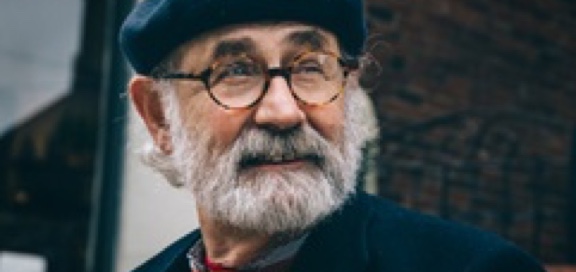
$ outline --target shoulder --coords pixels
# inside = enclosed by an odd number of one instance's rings
[[[361,194],[358,198],[359,204],[370,210],[365,226],[366,247],[371,260],[376,266],[384,266],[392,270],[421,271],[476,271],[480,272],[513,271],[535,272],[543,271],[537,261],[509,242],[492,233],[470,226],[445,220],[406,209],[396,204],[378,197]]]
[[[163,272],[176,271],[178,267],[187,266],[186,254],[191,247],[200,237],[200,232],[197,230],[182,237],[174,242],[141,265],[132,271],[135,272]]]

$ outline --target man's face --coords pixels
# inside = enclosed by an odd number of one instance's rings
[[[304,125],[309,125],[325,138],[333,142],[340,140],[344,118],[343,96],[329,104],[317,107],[303,105],[294,98],[285,79],[281,77],[275,77],[271,81],[265,97],[256,105],[249,110],[227,110],[217,104],[211,99],[201,83],[179,82],[177,95],[181,106],[181,114],[187,127],[201,126],[212,134],[212,147],[219,149],[226,149],[235,141],[244,129],[259,128],[272,130],[280,132]],[[238,27],[215,33],[193,43],[184,53],[180,68],[181,71],[199,73],[214,63],[215,59],[225,58],[229,54],[239,55],[244,54],[265,61],[269,67],[281,67],[301,53],[313,49],[339,53],[335,38],[329,33],[303,25],[279,25],[273,26],[251,25],[253,26]],[[263,171],[275,169],[279,171],[287,167],[296,167],[303,162],[289,162],[270,164],[264,163],[255,167]]]
[[[307,105],[294,97],[285,78],[277,76],[271,79],[265,95],[255,106],[245,109],[227,109],[215,103],[201,82],[185,81],[175,81],[163,91],[164,112],[170,131],[171,156],[180,174],[180,179],[193,191],[201,215],[243,230],[270,233],[300,231],[309,227],[339,207],[354,189],[354,178],[360,158],[360,136],[352,134],[360,130],[352,119],[356,97],[360,91],[349,89],[330,103],[319,106]],[[220,58],[230,54],[245,55],[262,60],[270,67],[283,67],[302,52],[313,50],[331,52],[340,52],[333,34],[301,24],[277,24],[272,25],[252,25],[240,26],[216,32],[194,41],[184,47],[178,71],[188,73],[200,73]]]

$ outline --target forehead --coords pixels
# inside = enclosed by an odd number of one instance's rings
[[[240,53],[248,53],[260,55],[267,59],[294,51],[315,50],[331,51],[335,53],[339,53],[339,47],[336,39],[333,34],[318,27],[297,23],[269,23],[267,24],[249,24],[232,26],[207,33],[193,40],[181,47],[180,52],[184,62],[192,61],[195,63],[203,63],[211,60],[221,55]]]

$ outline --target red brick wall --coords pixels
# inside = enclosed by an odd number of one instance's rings
[[[486,229],[498,232],[522,246],[547,262],[567,262],[573,259],[575,241],[570,240],[570,223],[575,197],[570,177],[575,171],[570,168],[571,150],[574,146],[572,133],[576,119],[576,2],[564,0],[505,0],[501,1],[461,0],[373,0],[368,2],[371,41],[368,51],[372,53],[381,65],[381,73],[374,79],[367,79],[368,85],[376,86],[372,93],[382,129],[381,193],[413,208],[478,225]],[[432,125],[406,133],[400,133],[408,127],[413,127],[447,116],[457,116],[443,123]],[[445,183],[450,182],[450,192],[445,192]],[[481,129],[485,126],[491,128],[487,134]],[[544,162],[542,171],[538,171],[539,162]],[[485,133],[481,141],[477,141],[479,133]],[[506,207],[508,214],[501,212]]]
[[[576,96],[574,92],[576,85],[576,5],[573,1],[549,0],[524,0],[488,1],[474,0],[440,0],[431,2],[426,0],[368,0],[371,13],[372,31],[374,40],[387,42],[392,49],[378,50],[393,67],[383,73],[395,82],[391,83],[395,88],[383,90],[385,94],[396,93],[401,101],[380,100],[379,104],[406,104],[404,109],[413,112],[407,119],[416,120],[447,111],[481,106],[498,107],[513,107],[576,120]]]

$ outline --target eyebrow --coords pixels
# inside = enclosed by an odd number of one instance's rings
[[[313,29],[311,30],[296,31],[289,34],[284,40],[292,44],[299,46],[309,46],[311,50],[319,50],[326,46],[328,42],[325,36],[321,34],[318,30]]]
[[[253,55],[257,52],[257,47],[254,41],[246,36],[238,39],[228,39],[217,42],[212,53],[212,59],[217,59],[228,56],[235,56],[245,54]],[[292,32],[283,38],[282,42],[291,44],[295,46],[302,47],[307,46],[309,50],[314,50],[312,51],[320,50],[328,45],[328,40],[321,32],[316,29],[307,29]]]
[[[217,59],[226,56],[232,56],[255,51],[256,47],[253,41],[248,38],[242,38],[238,39],[224,40],[217,43],[213,52],[213,59]]]

